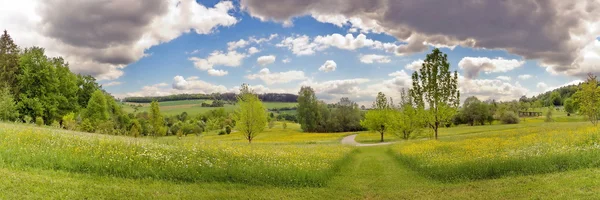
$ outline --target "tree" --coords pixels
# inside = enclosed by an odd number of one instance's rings
[[[458,90],[458,76],[455,70],[453,77],[450,71],[450,65],[447,59],[447,55],[441,52],[439,49],[435,48],[432,53],[428,54],[420,70],[412,74],[413,86],[409,93],[418,107],[423,113],[422,117],[427,125],[433,129],[435,138],[437,141],[439,127],[449,122],[456,112],[460,98],[460,93]]]
[[[238,131],[240,131],[248,141],[250,143],[258,134],[264,130],[267,123],[267,116],[266,109],[258,97],[249,88],[247,84],[243,84],[240,90],[240,94],[238,97],[238,102],[239,106],[236,112],[237,112],[236,126]]]
[[[561,94],[557,91],[555,91],[551,93],[550,97],[549,101],[550,99],[550,105],[554,106],[558,106],[562,105],[562,101]]]
[[[600,89],[598,86],[598,81],[596,76],[590,73],[585,83],[582,83],[581,90],[575,93],[574,97],[579,106],[580,113],[588,117],[591,123],[595,126],[597,125],[600,118]]]
[[[343,97],[335,106],[336,108],[332,110],[331,115],[332,118],[331,121],[336,123],[336,130],[331,130],[331,132],[339,132],[358,131],[362,129],[360,122],[361,118],[361,113],[359,108],[357,104],[346,97]]]
[[[301,126],[301,129],[306,132],[315,132],[317,128],[317,120],[321,117],[318,108],[319,104],[314,91],[311,87],[303,86],[300,90],[298,96],[298,104],[297,111],[298,121]]]
[[[379,133],[381,138],[379,142],[384,142],[384,133],[389,130],[392,126],[393,120],[390,120],[392,117],[394,111],[390,109],[390,107],[385,96],[382,92],[379,92],[373,105],[374,109],[368,111],[365,115],[365,119],[360,122],[361,125],[372,131]]]
[[[0,37],[0,87],[8,87],[11,94],[18,94],[18,87],[17,78],[20,73],[19,60],[20,49],[14,42],[5,29],[3,33]]]
[[[92,128],[85,130],[92,132],[97,129],[99,124],[108,120],[109,118],[108,106],[107,105],[106,100],[102,91],[98,90],[96,90],[92,95],[87,105],[86,111],[84,117],[85,119],[89,120],[89,122]]]
[[[573,113],[575,113],[576,109],[574,101],[572,98],[567,98],[564,102],[564,108],[567,113],[568,117],[569,116]]]
[[[160,111],[159,105],[157,101],[153,101],[152,103],[151,101],[150,116],[150,123],[152,126],[153,130],[153,135],[156,136],[164,136],[166,133],[166,129],[164,126],[164,119]]]
[[[77,122],[75,120],[75,114],[72,112],[62,117],[62,124],[65,129],[70,130],[76,130],[77,128]]]
[[[546,113],[545,118],[545,122],[552,122],[554,121],[553,116],[554,106],[550,106],[548,109],[548,111]]]
[[[0,121],[5,120],[7,120],[12,121],[17,119],[19,115],[14,99],[11,93],[10,92],[8,87],[4,87],[0,86]]]
[[[418,131],[422,126],[422,122],[418,111],[415,107],[414,103],[411,97],[405,93],[404,88],[401,92],[401,100],[399,109],[399,112],[395,112],[397,121],[392,128],[398,132],[401,133],[401,137],[406,140],[409,139],[412,133]]]
[[[130,128],[129,132],[131,136],[135,137],[139,137],[140,135],[140,131],[142,128],[140,122],[138,120],[134,119],[132,122],[131,128]]]

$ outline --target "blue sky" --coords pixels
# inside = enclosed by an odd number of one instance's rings
[[[378,11],[367,16],[363,8],[348,5],[348,9],[356,9],[362,13],[339,9],[324,9],[336,2],[313,0],[305,2],[313,6],[298,5],[292,1],[262,1],[252,0],[230,1],[176,1],[172,0],[149,5],[138,5],[132,1],[122,1],[111,4],[76,3],[63,14],[44,12],[44,7],[61,6],[59,2],[51,5],[41,1],[28,1],[13,6],[23,9],[12,9],[5,15],[13,21],[0,20],[0,28],[7,29],[20,46],[44,46],[50,55],[65,57],[71,64],[73,72],[95,75],[107,91],[118,97],[174,94],[179,93],[235,92],[241,83],[248,83],[258,92],[277,92],[296,93],[302,84],[314,87],[319,97],[330,102],[345,96],[367,105],[380,90],[397,99],[400,89],[410,88],[410,74],[433,48],[438,47],[447,54],[452,69],[459,72],[462,97],[477,96],[482,99],[512,100],[524,95],[531,96],[566,84],[581,82],[587,73],[599,73],[600,69],[592,64],[600,59],[600,33],[591,13],[586,28],[575,25],[565,27],[586,30],[566,41],[562,35],[536,32],[537,28],[515,25],[515,30],[499,29],[490,34],[495,27],[468,23],[480,12],[465,10],[469,18],[440,10],[446,18],[465,21],[453,27],[436,22],[385,15],[377,17]],[[493,23],[504,24],[494,20],[507,20],[506,24],[523,23],[528,20],[510,22],[512,17],[497,13],[490,13]],[[376,4],[383,13],[392,12],[396,5]],[[532,23],[527,25],[541,28],[556,27],[552,24]],[[84,13],[95,13],[107,19],[92,20]],[[122,11],[128,15],[121,16],[118,8],[124,5],[137,5]],[[68,34],[53,30],[74,29]],[[563,4],[552,1],[552,5],[559,9]],[[234,48],[230,43],[242,41]],[[544,16],[529,16],[536,20]],[[488,2],[489,6],[499,6],[492,2]]]

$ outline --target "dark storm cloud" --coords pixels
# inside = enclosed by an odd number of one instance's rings
[[[72,46],[101,49],[117,45],[129,45],[138,40],[144,33],[147,27],[155,17],[164,14],[167,10],[167,1],[161,0],[146,0],[142,1],[130,0],[111,1],[107,0],[86,0],[82,1],[60,0],[53,0],[49,1],[45,1],[41,7],[40,14],[42,18],[43,30],[46,35],[54,38]],[[106,62],[122,64],[129,62],[129,59],[117,58],[107,58]]]
[[[254,16],[279,21],[284,21],[301,15],[339,14],[348,18],[353,17],[365,18],[375,20],[384,28],[387,33],[394,36],[400,40],[416,43],[403,49],[397,49],[398,53],[408,52],[425,49],[419,44],[423,42],[445,45],[460,45],[479,48],[496,49],[505,49],[509,52],[520,55],[528,59],[538,59],[545,64],[563,66],[572,64],[576,59],[581,49],[590,42],[586,39],[576,41],[571,35],[588,35],[586,22],[600,21],[600,1],[594,0],[569,1],[559,0],[376,0],[365,1],[359,0],[241,0],[242,7]]]

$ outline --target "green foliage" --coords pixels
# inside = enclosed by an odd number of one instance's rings
[[[10,94],[9,88],[0,86],[0,121],[13,121],[17,119],[19,115],[14,99],[11,93]]]
[[[77,85],[77,76],[69,71],[68,64],[61,58],[50,58],[45,55],[44,49],[36,47],[25,49],[23,53],[20,57],[20,62],[21,72],[18,76],[19,88],[19,93],[17,106],[20,114],[32,116],[40,116],[46,121],[60,120],[66,113],[77,111],[80,107],[77,102],[78,98],[77,94],[79,89]]]
[[[230,126],[229,125],[225,127],[226,134],[230,135],[228,134],[230,134],[232,130]]]
[[[491,117],[493,120],[493,114],[490,112],[491,110],[489,105],[472,96],[467,98],[463,104],[463,108],[460,113],[463,121],[472,126],[475,125],[484,125],[487,120],[488,122]]]
[[[53,121],[50,126],[54,128],[61,128],[61,126],[59,122],[57,121]]]
[[[303,131],[308,132],[316,132],[317,128],[317,123],[321,117],[318,111],[319,104],[314,91],[311,87],[303,86],[300,90],[298,96],[298,100],[297,117]]]
[[[79,129],[82,131],[86,132],[90,132],[91,133],[95,132],[96,128],[92,122],[89,118],[85,118],[80,125]]]
[[[275,126],[275,120],[273,118],[269,118],[268,121],[268,128],[271,129]]]
[[[108,121],[110,116],[109,113],[109,108],[105,97],[103,92],[97,89],[92,95],[89,101],[83,117],[88,120],[93,128],[91,130],[96,130],[101,123]],[[90,132],[90,128],[85,130]]]
[[[285,121],[282,122],[282,127],[283,129],[287,129],[287,122]]]
[[[545,115],[545,122],[554,122],[553,116],[554,108],[553,106],[550,106],[548,110]]]
[[[554,106],[558,106],[562,105],[562,99],[561,94],[557,91],[555,91],[551,93],[549,101],[550,102],[549,105]]]
[[[26,124],[28,124],[32,122],[33,118],[28,115],[25,115],[23,118],[23,122]]]
[[[19,65],[19,57],[20,51],[19,47],[15,43],[5,29],[3,33],[0,37],[0,87],[8,87],[9,93],[18,94],[18,76],[21,72]]]
[[[571,98],[567,98],[564,102],[564,108],[568,115],[569,116],[574,113],[575,113],[577,109],[574,100]]]
[[[132,123],[131,127],[129,131],[129,135],[137,138],[138,137],[141,135],[140,132],[141,128],[142,130],[140,122],[137,120],[133,120]]]
[[[157,101],[153,101],[151,104],[150,120],[150,124],[152,127],[152,132],[154,136],[164,136],[166,133],[166,127],[164,127],[164,119],[160,111],[160,109]]]
[[[239,107],[237,111],[236,129],[240,131],[246,140],[250,143],[259,133],[263,131],[267,123],[267,116],[266,109],[262,103],[258,98],[258,96],[254,94],[249,89],[247,84],[243,84],[240,90],[240,93],[238,97],[238,101]]]
[[[507,124],[517,124],[520,122],[520,118],[519,117],[515,112],[511,111],[505,111],[500,114],[499,119],[502,123]]]
[[[226,135],[227,134],[226,131],[222,130],[221,129],[218,133],[218,135]]]
[[[458,90],[458,76],[456,70],[453,76],[450,70],[450,65],[447,59],[447,55],[436,48],[433,52],[427,55],[422,67],[418,72],[413,73],[412,78],[413,82],[413,86],[410,92],[411,97],[423,114],[422,116],[426,124],[433,129],[435,138],[438,139],[438,131],[439,127],[450,122],[452,118],[455,114],[460,100],[460,93]]]
[[[395,118],[396,111],[391,109],[389,104],[388,104],[386,96],[381,92],[379,92],[373,104],[374,109],[369,111],[365,114],[365,118],[360,123],[360,125],[366,128],[371,131],[380,133],[380,142],[384,142],[384,133],[388,131],[394,126],[394,120],[389,120]]]
[[[598,81],[596,76],[589,74],[586,82],[582,84],[582,88],[574,94],[574,98],[576,102],[579,106],[580,113],[587,117],[593,125],[597,125],[600,118],[600,87],[598,87]]]
[[[62,117],[62,119],[63,127],[68,130],[76,130],[77,128],[77,122],[75,120],[75,114],[72,112]]]
[[[419,111],[415,106],[411,96],[406,95],[404,88],[401,92],[401,100],[399,110],[396,114],[392,119],[397,119],[393,127],[392,128],[396,134],[400,134],[401,138],[406,140],[410,138],[412,134],[419,131],[423,126],[423,122],[420,116],[421,113]]]
[[[36,117],[35,120],[35,124],[39,126],[40,126],[44,125],[44,121],[42,117]]]

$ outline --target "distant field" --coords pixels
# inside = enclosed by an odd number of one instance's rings
[[[160,109],[163,114],[168,116],[182,114],[180,113],[186,112],[191,115],[201,114],[214,109],[219,109],[219,107],[201,107],[202,102],[211,103],[213,100],[182,100],[180,101],[173,101],[159,102]],[[131,113],[135,112],[135,108],[131,106],[141,105],[137,112],[149,112],[149,103],[122,103],[124,110]],[[263,102],[265,106],[269,109],[275,108],[292,107],[298,106],[296,102]],[[223,108],[228,112],[233,111],[238,107],[227,103]]]

